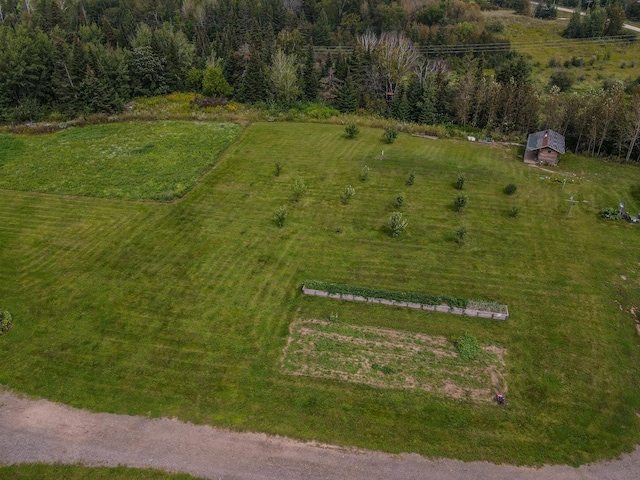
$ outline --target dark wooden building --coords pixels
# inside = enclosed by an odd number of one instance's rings
[[[524,158],[525,163],[540,165],[544,164],[549,165],[558,165],[559,154],[565,154],[565,140],[564,136],[552,130],[548,129],[539,132],[531,133],[528,137]]]

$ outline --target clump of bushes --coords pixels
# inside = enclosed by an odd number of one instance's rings
[[[465,361],[469,361],[475,359],[481,351],[481,348],[477,340],[472,334],[466,333],[454,341],[454,345],[458,353],[459,358]]]
[[[405,229],[409,221],[403,218],[403,214],[399,212],[392,212],[388,219],[388,225],[389,233],[391,237],[398,237]]]
[[[345,127],[345,134],[346,132],[348,138],[352,139],[356,137],[360,132],[360,131],[356,124],[353,123],[349,124]]]
[[[12,324],[12,317],[11,313],[7,310],[3,309],[0,309],[0,335],[6,332],[11,328]]]
[[[513,183],[509,183],[509,184],[505,186],[504,191],[505,194],[510,195],[514,194],[517,190],[517,185]]]

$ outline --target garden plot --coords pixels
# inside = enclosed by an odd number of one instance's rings
[[[496,392],[507,392],[504,371],[504,358],[505,350],[494,346],[483,346],[477,357],[466,362],[459,357],[452,341],[445,338],[396,330],[351,325],[339,322],[308,319],[301,319],[292,323],[288,342],[284,350],[283,371],[289,374],[334,379],[384,388],[416,389],[433,392],[451,398],[461,398],[485,402],[491,401]]]

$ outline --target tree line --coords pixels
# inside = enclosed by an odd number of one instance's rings
[[[115,113],[134,97],[159,95],[177,91],[190,91],[222,101],[277,105],[286,108],[300,102],[321,102],[344,112],[365,111],[404,121],[426,124],[454,124],[460,127],[509,134],[524,134],[538,128],[551,127],[566,135],[569,147],[595,155],[617,155],[636,161],[640,119],[634,120],[635,99],[618,84],[583,95],[569,94],[553,89],[548,95],[531,81],[532,66],[525,56],[506,49],[489,53],[473,47],[499,43],[508,47],[499,22],[484,23],[479,4],[453,0],[415,7],[376,0],[359,1],[351,0],[167,0],[0,0],[0,116],[4,122],[53,120],[94,113]],[[470,45],[465,57],[440,58],[421,54],[420,46],[433,45]],[[318,46],[342,45],[349,47],[332,54],[318,54]],[[612,110],[611,119],[601,112]]]

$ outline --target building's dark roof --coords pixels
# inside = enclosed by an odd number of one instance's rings
[[[528,151],[538,150],[544,148],[550,148],[561,154],[565,154],[565,140],[564,136],[552,130],[549,129],[533,133],[528,136],[528,139],[526,149]]]

